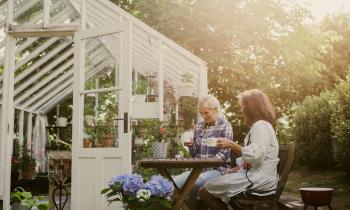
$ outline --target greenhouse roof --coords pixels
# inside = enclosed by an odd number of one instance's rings
[[[21,37],[16,39],[16,54],[14,104],[17,109],[35,113],[46,113],[54,107],[62,100],[72,93],[74,53],[73,36],[68,36],[58,29],[56,37],[37,37],[29,32],[27,37]],[[163,80],[168,80],[175,88],[181,84],[181,75],[188,72],[194,76],[193,81],[196,95],[207,93],[207,67],[205,62],[155,30],[109,1],[105,0],[97,1],[86,1],[86,17],[87,28],[95,28],[110,25],[121,20],[129,20],[131,24],[132,56],[132,69],[144,75],[150,72],[163,71]],[[66,25],[79,30],[81,19],[81,0],[50,0],[50,24]],[[24,25],[23,29],[38,25],[38,33],[42,32],[40,27],[43,23],[42,0],[16,0],[14,11],[14,25]],[[93,64],[93,71],[98,71],[98,65],[102,68],[110,62],[107,54],[115,47],[120,46],[119,39],[114,40],[100,40],[100,42],[92,42],[87,45],[90,51],[89,60]],[[8,31],[11,27],[5,25],[7,13],[7,2],[2,2],[0,9],[0,59],[0,87],[2,87],[5,50],[5,36],[4,29]],[[94,75],[99,72],[90,72]]]

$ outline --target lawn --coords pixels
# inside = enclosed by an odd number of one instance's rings
[[[333,209],[338,210],[348,210],[350,207],[350,177],[345,172],[329,170],[325,171],[313,171],[303,168],[292,169],[294,170],[290,174],[285,188],[284,189],[284,195],[288,196],[292,196],[297,199],[301,200],[299,192],[299,187],[330,187],[334,189],[333,196],[332,205]],[[329,209],[327,208],[318,208],[321,209]]]

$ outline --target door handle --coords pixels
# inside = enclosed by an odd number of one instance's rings
[[[128,112],[124,112],[124,114],[123,118],[117,118],[114,120],[120,120],[124,121],[124,127],[123,125],[124,129],[124,133],[128,133],[128,123],[129,121]]]

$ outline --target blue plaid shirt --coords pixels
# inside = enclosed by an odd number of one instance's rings
[[[231,124],[227,122],[225,118],[223,116],[219,116],[215,123],[208,125],[204,121],[197,123],[194,132],[194,138],[193,136],[194,146],[190,148],[190,153],[198,155],[200,154],[201,139],[206,138],[217,138],[221,137],[233,140],[233,133]],[[231,161],[230,156],[230,149],[226,149],[214,147],[208,147],[208,154],[214,155],[220,159],[221,159],[226,163],[221,167],[215,169],[220,170],[222,174],[226,173],[227,168],[229,167],[229,162]]]

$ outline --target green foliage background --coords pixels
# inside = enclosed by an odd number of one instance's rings
[[[291,122],[295,108],[306,96],[317,95],[324,90],[333,88],[341,79],[345,79],[350,60],[350,50],[347,46],[350,40],[350,14],[340,14],[325,19],[320,23],[312,22],[312,17],[309,11],[301,6],[295,1],[280,0],[282,1],[266,0],[263,5],[261,1],[239,0],[202,0],[198,1],[188,0],[160,1],[148,0],[129,1],[121,0],[110,0],[160,32],[203,59],[208,63],[208,77],[210,92],[217,96],[223,105],[228,118],[232,124],[236,139],[242,141],[247,129],[243,123],[236,97],[239,92],[246,89],[257,88],[264,90],[268,94],[276,109],[278,117],[283,117]],[[278,133],[284,134],[283,138],[291,135],[285,132],[286,126],[278,126]]]

